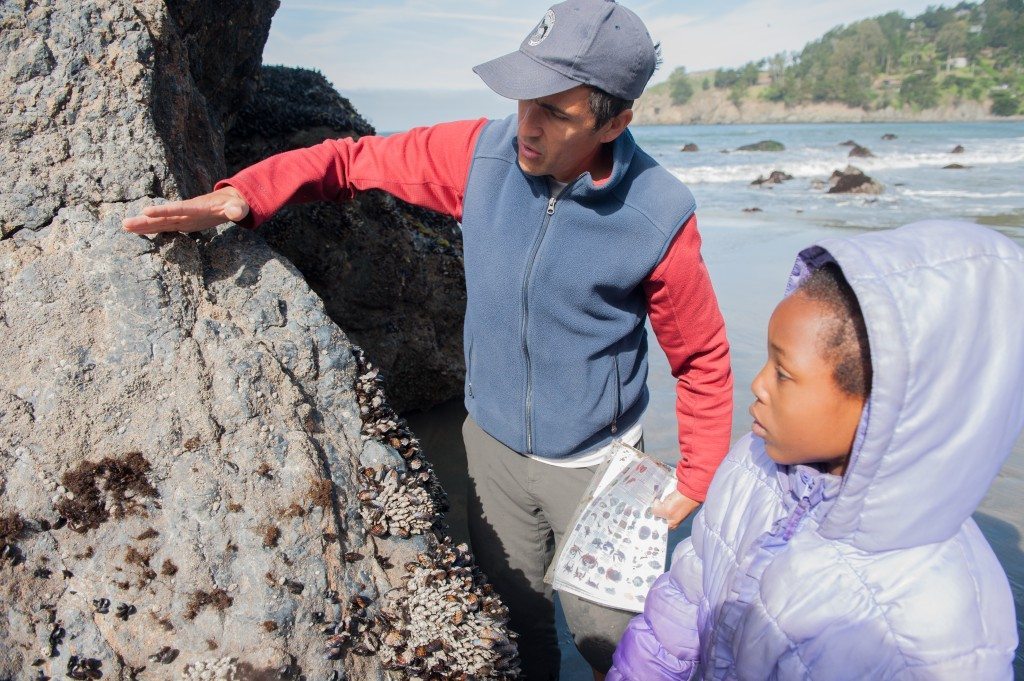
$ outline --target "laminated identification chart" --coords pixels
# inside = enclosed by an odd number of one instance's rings
[[[673,491],[675,480],[673,471],[668,465],[616,440],[603,474],[597,478],[580,503],[546,578],[556,590],[570,592],[583,598],[616,608],[636,612],[641,611],[650,585],[665,571],[668,525],[665,519],[652,516],[651,505]]]

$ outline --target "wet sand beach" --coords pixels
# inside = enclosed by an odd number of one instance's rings
[[[749,431],[750,421],[746,411],[751,399],[749,385],[764,360],[766,323],[776,303],[780,301],[796,252],[820,238],[855,234],[861,230],[849,227],[816,227],[803,222],[788,224],[775,220],[703,211],[700,229],[704,240],[703,251],[726,321],[732,352],[736,388],[733,429],[733,440]],[[1010,457],[974,517],[994,549],[1008,575],[1015,600],[1019,635],[1024,634],[1024,479],[1024,438],[1018,440]],[[465,457],[461,440],[461,424],[466,414],[459,399],[430,410],[408,415],[411,426],[423,442],[425,451],[434,463],[453,503],[449,518],[454,539],[467,540],[465,525]],[[651,367],[648,382],[653,398],[644,423],[647,450],[670,462],[677,458],[674,383],[663,354],[651,334]],[[560,629],[563,654],[562,681],[586,681],[592,678],[586,665],[574,649],[563,625]],[[1018,678],[1024,678],[1024,655],[1019,648],[1014,667]],[[1024,236],[1018,229],[1007,233],[1024,247]],[[688,523],[676,533],[675,542],[688,534]]]

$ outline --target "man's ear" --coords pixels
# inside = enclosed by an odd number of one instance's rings
[[[632,120],[634,112],[630,109],[625,109],[607,123],[604,130],[601,133],[600,139],[601,143],[608,143],[614,141],[626,128]]]

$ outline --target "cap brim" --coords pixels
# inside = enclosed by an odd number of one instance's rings
[[[535,99],[566,91],[582,84],[538,62],[518,50],[516,51],[474,67],[473,71],[480,77],[489,88],[499,95],[510,99],[523,100]]]

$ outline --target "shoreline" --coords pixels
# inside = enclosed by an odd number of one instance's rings
[[[996,116],[989,112],[987,103],[969,101],[918,111],[890,108],[868,111],[838,103],[813,103],[789,107],[782,103],[753,98],[744,100],[738,108],[723,91],[706,91],[694,95],[693,99],[684,105],[674,105],[666,93],[645,93],[634,105],[633,126],[710,125],[834,124],[851,123],[921,123],[1024,122],[1024,115]]]

